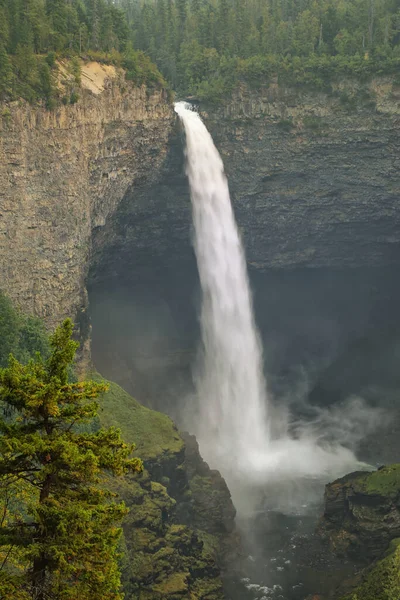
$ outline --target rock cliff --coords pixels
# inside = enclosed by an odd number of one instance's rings
[[[398,597],[400,587],[399,552],[400,522],[400,464],[394,464],[380,468],[374,472],[358,472],[352,473],[327,485],[325,495],[325,508],[317,532],[320,538],[325,541],[332,554],[345,564],[352,566],[353,574],[345,576],[332,597],[344,600],[393,600]]]
[[[246,241],[249,262],[256,267],[341,267],[383,264],[399,259],[399,214],[397,206],[400,191],[398,130],[400,126],[400,88],[387,78],[362,84],[348,81],[335,86],[327,93],[280,87],[273,83],[259,94],[247,89],[239,90],[229,105],[208,115],[209,126],[221,151],[232,190],[238,219]]]
[[[240,89],[221,107],[199,107],[224,161],[237,219],[245,242],[249,262],[256,270],[311,267],[338,268],[390,265],[400,260],[400,247],[398,199],[400,192],[399,161],[400,88],[390,80],[382,78],[367,83],[343,82],[328,93],[283,87],[273,83],[261,91]],[[137,194],[128,192],[113,216],[96,237],[90,281],[126,276],[126,266],[135,274],[153,257],[153,267],[166,254],[171,262],[183,264],[185,257],[190,257],[190,205],[183,163],[183,142],[178,125],[169,143],[169,151],[159,173],[158,182]]]
[[[104,225],[128,190],[132,191],[145,180],[151,180],[157,172],[166,154],[168,137],[172,121],[172,110],[165,91],[137,88],[125,81],[123,71],[90,62],[82,67],[82,85],[79,102],[73,105],[60,106],[52,112],[17,101],[3,108],[0,114],[0,276],[2,289],[27,312],[34,313],[53,326],[66,316],[76,317],[83,331],[86,324],[84,313],[87,306],[86,278],[90,257],[93,232]],[[82,337],[86,337],[87,332],[81,331]]]
[[[137,453],[143,459],[145,470],[141,476],[132,477],[109,481],[108,485],[117,492],[131,510],[124,521],[123,568],[124,591],[128,600],[194,599],[203,600],[224,600],[221,575],[228,565],[233,566],[240,550],[240,541],[235,526],[235,510],[227,487],[219,472],[210,470],[199,455],[197,443],[192,436],[181,436],[168,416],[143,407],[116,384],[112,383],[101,403],[100,422],[106,426],[113,425],[120,427],[125,440],[137,443]]]
[[[190,205],[184,167],[182,135],[166,92],[134,88],[117,69],[88,65],[83,70],[81,97],[78,104],[60,107],[51,112],[17,103],[2,109],[0,145],[0,175],[1,213],[0,272],[3,288],[26,310],[45,318],[50,326],[66,315],[77,315],[85,338],[86,284],[132,277],[159,261],[162,270],[167,262],[174,269],[193,258],[190,240]],[[261,90],[240,89],[222,107],[200,107],[224,160],[239,226],[245,241],[249,261],[255,269],[279,268],[380,266],[399,262],[400,247],[398,199],[400,192],[399,159],[400,89],[393,81],[383,78],[366,83],[343,82],[328,93],[281,87],[273,83]]]
[[[318,532],[326,538],[335,552],[343,556],[348,556],[361,562],[367,562],[382,556],[389,545],[390,541],[400,536],[400,464],[384,467],[373,473],[364,472],[352,473],[326,486],[324,514]]]

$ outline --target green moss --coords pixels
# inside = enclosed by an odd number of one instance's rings
[[[204,559],[211,560],[215,560],[218,554],[219,548],[219,541],[217,536],[210,534],[197,530],[196,532],[203,545],[202,555]]]
[[[166,579],[160,583],[153,586],[153,591],[160,593],[163,598],[170,596],[170,595],[187,591],[188,587],[187,581],[189,574],[188,572],[181,572],[179,573],[173,573]]]
[[[136,444],[138,455],[157,473],[162,483],[153,481],[147,469],[135,477],[107,478],[106,486],[120,496],[130,509],[123,523],[124,538],[121,543],[123,582],[126,600],[178,600],[184,598],[195,600],[221,600],[223,595],[217,560],[218,538],[199,531],[195,531],[186,525],[174,523],[176,501],[170,497],[164,483],[169,484],[171,478],[181,480],[184,444],[173,423],[167,416],[145,408],[115,383],[110,383],[109,391],[101,398],[100,426],[119,426],[125,439]],[[214,489],[211,477],[195,477],[194,486],[203,503],[204,520],[210,516],[220,519],[218,510],[215,516],[211,509],[219,498],[219,493]],[[209,504],[210,499],[215,493],[217,498]],[[96,373],[93,378],[100,381],[100,376]]]
[[[394,465],[387,466],[377,471],[370,474],[364,481],[365,490],[369,493],[374,494],[378,494],[386,496],[398,495],[400,492],[400,464],[392,464]]]
[[[290,131],[292,130],[294,126],[293,119],[294,118],[290,117],[286,119],[281,119],[277,122],[277,126],[281,129],[285,131]]]
[[[303,124],[304,128],[308,129],[316,133],[322,133],[327,129],[327,125],[320,117],[314,116],[305,116],[303,119]]]
[[[126,522],[136,527],[145,527],[157,531],[162,530],[162,518],[163,502],[156,502],[152,496],[145,495],[142,503],[134,506],[127,517]],[[170,502],[175,502],[169,498]]]
[[[102,426],[116,426],[120,428],[125,439],[136,444],[137,448],[137,453],[144,461],[157,459],[167,454],[176,454],[183,451],[184,443],[179,435],[173,422],[168,416],[145,407],[140,404],[118,385],[112,382],[108,382],[110,387],[108,392],[104,394],[101,400],[100,421]],[[94,374],[93,379],[98,380],[102,379],[100,375]]]
[[[221,597],[223,597],[223,593],[221,580],[218,576],[214,578],[205,580],[197,580],[192,588],[192,598],[202,600],[220,600]]]
[[[363,583],[355,590],[350,594],[342,598],[342,600],[399,600],[400,596],[400,539],[394,539],[391,543],[387,554],[385,558],[377,562],[375,566],[368,572]]]

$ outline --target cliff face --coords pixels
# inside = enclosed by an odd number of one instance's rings
[[[352,473],[326,486],[324,514],[319,527],[319,534],[326,538],[333,550],[341,556],[348,556],[361,562],[367,562],[382,556],[392,540],[400,537],[400,467],[397,463],[380,469],[372,473],[364,472]]]
[[[219,472],[211,470],[200,457],[197,444],[192,436],[181,437],[171,420],[165,415],[143,407],[116,384],[111,383],[109,391],[104,395],[101,405],[100,423],[107,426],[114,425],[120,427],[125,440],[136,443],[138,455],[143,459],[145,470],[143,475],[110,480],[109,485],[124,500],[130,511],[123,524],[124,534],[124,553],[123,576],[126,598],[132,600],[142,599],[155,600],[181,598],[185,599],[224,600],[221,573],[229,566],[233,566],[240,550],[240,540],[235,528],[235,512],[229,491]]]
[[[271,85],[258,95],[248,90],[239,91],[228,106],[208,115],[208,121],[225,162],[238,219],[246,241],[249,261],[256,267],[341,267],[386,264],[399,258],[399,227],[400,215],[397,206],[400,189],[400,179],[398,175],[400,111],[400,88],[383,79],[366,84],[344,82],[328,93],[308,92]]]
[[[342,600],[388,600],[399,597],[400,585],[400,557],[399,550],[400,520],[399,516],[400,496],[400,464],[382,467],[373,473],[363,472],[352,473],[327,485],[325,493],[325,508],[317,532],[326,542],[331,551],[345,564],[352,564],[356,567],[352,576],[343,579],[332,597]],[[360,565],[369,565],[361,570]]]
[[[101,227],[115,210],[128,188],[133,189],[144,180],[152,180],[164,158],[173,112],[164,91],[148,92],[144,87],[139,89],[124,81],[123,73],[113,68],[91,63],[83,67],[79,103],[60,107],[51,112],[16,102],[2,109],[0,121],[0,269],[1,287],[26,311],[44,318],[50,327],[66,316],[77,316],[82,328],[85,320],[78,315],[88,306],[85,282],[89,261],[93,231]]]
[[[1,240],[0,245],[0,273],[3,288],[26,310],[44,317],[51,326],[66,315],[76,315],[87,307],[86,282],[89,265],[91,283],[116,277],[134,277],[138,269],[146,270],[150,261],[159,260],[162,267],[192,257],[190,238],[191,218],[187,183],[184,173],[183,142],[180,129],[165,93],[133,88],[116,69],[90,65],[84,68],[82,96],[77,104],[47,111],[16,104],[2,111],[0,145]],[[393,82],[382,78],[363,85],[345,81],[329,94],[281,87],[272,83],[260,92],[241,88],[223,107],[200,107],[225,163],[237,219],[245,241],[249,261],[255,268],[344,267],[380,265],[398,262],[400,245],[398,199],[400,192],[399,160],[400,90]]]
[[[237,91],[232,100],[219,108],[200,106],[204,118],[223,157],[236,215],[245,243],[250,264],[256,269],[317,267],[338,268],[392,264],[400,259],[400,245],[398,199],[400,192],[399,160],[400,90],[392,81],[381,79],[365,84],[344,82],[328,93],[279,87],[276,83],[254,93],[246,88]],[[159,181],[150,189],[141,188],[139,196],[128,191],[118,210],[96,238],[91,281],[123,274],[123,265],[135,270],[142,268],[150,255],[156,260],[167,254],[171,262],[190,255],[190,203],[183,162],[183,141],[178,125],[170,141],[168,154],[159,174]]]

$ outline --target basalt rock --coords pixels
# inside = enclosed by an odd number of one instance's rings
[[[380,265],[398,261],[400,248],[398,199],[400,188],[398,173],[398,129],[400,125],[400,89],[391,79],[380,78],[365,84],[346,80],[334,85],[329,93],[288,87],[272,83],[259,92],[243,88],[238,90],[231,101],[218,110],[207,110],[207,123],[222,155],[232,192],[236,215],[246,243],[248,261],[256,268],[347,267]]]
[[[365,472],[352,473],[326,486],[324,513],[320,523],[318,533],[327,540],[331,548],[336,554],[353,559],[362,563],[366,563],[382,556],[393,539],[400,537],[400,465],[396,464],[384,467],[373,473]]]
[[[248,261],[253,269],[354,268],[388,265],[400,262],[400,249],[398,197],[400,193],[400,179],[398,170],[400,113],[399,102],[400,89],[390,78],[379,78],[364,84],[353,81],[344,81],[329,93],[282,86],[272,83],[261,90],[239,89],[220,107],[200,105],[200,111],[223,159],[237,221],[245,244]],[[139,195],[129,190],[106,226],[95,235],[90,276],[91,283],[129,277],[129,272],[136,276],[144,270],[151,255],[153,269],[159,261],[161,273],[169,264],[180,265],[192,259],[190,236],[191,221],[189,193],[184,170],[183,150],[184,140],[178,126],[171,133],[167,156],[158,174],[158,181],[151,187],[141,189]]]
[[[51,327],[66,315],[78,318],[83,339],[88,337],[86,284],[136,278],[148,270],[149,258],[154,272],[159,261],[160,274],[170,265],[172,272],[185,261],[194,269],[190,237],[191,221],[188,187],[184,171],[183,138],[166,91],[133,87],[117,69],[92,65],[83,72],[84,87],[78,104],[58,107],[52,112],[17,102],[3,109],[0,126],[0,274],[3,288],[26,311],[42,316]],[[399,210],[400,179],[398,166],[400,114],[398,85],[390,78],[377,78],[367,83],[345,80],[328,92],[281,86],[273,82],[259,91],[241,88],[220,107],[200,107],[225,164],[237,220],[244,239],[249,263],[257,270],[312,267],[335,268],[389,265],[400,261]],[[102,68],[100,84],[95,83]]]
[[[125,79],[124,72],[111,66],[90,63],[82,66],[82,85],[79,102],[50,111],[21,102],[12,103],[0,111],[0,273],[1,287],[26,313],[33,313],[45,320],[49,327],[53,327],[67,316],[75,318],[80,326],[82,339],[88,338],[86,277],[90,260],[93,233],[104,225],[116,209],[128,188],[132,191],[156,177],[167,151],[167,142],[173,120],[173,111],[166,91],[162,89],[149,90],[144,87],[136,87]],[[66,70],[59,64],[60,74]]]

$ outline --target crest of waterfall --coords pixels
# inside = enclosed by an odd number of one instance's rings
[[[254,318],[244,251],[234,216],[222,160],[208,131],[197,112],[187,103],[179,102],[174,107],[184,126],[186,138],[186,169],[190,185],[194,228],[194,244],[202,291],[201,326],[202,341],[201,362],[196,380],[196,390],[198,401],[198,413],[195,427],[202,454],[212,467],[220,469],[230,485],[240,477],[253,478],[257,482],[291,478],[339,475],[359,465],[353,453],[338,442],[321,444],[321,433],[316,426],[298,426],[295,439],[288,434],[288,423],[275,422],[271,415],[270,402],[263,373],[262,349]]]

